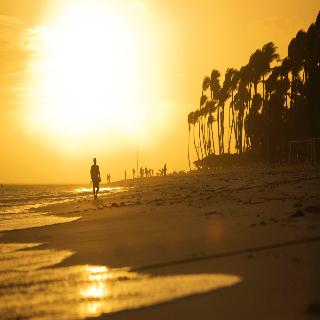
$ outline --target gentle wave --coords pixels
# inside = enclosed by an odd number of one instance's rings
[[[54,265],[61,262],[73,253],[69,251],[40,250],[35,247],[40,244],[24,244],[28,251],[23,250],[23,244],[7,244],[0,244],[0,312],[2,320],[17,319],[44,320],[49,319],[58,319],[71,320],[84,319],[88,317],[96,317],[104,313],[111,313],[150,306],[197,294],[202,294],[218,289],[230,287],[239,283],[242,279],[236,275],[218,274],[194,274],[155,276],[130,271],[128,268],[114,269],[99,265],[79,265],[68,267],[49,268]]]
[[[61,217],[50,214],[48,214],[44,208],[42,212],[39,208],[52,204],[67,202],[86,198],[93,190],[87,186],[71,185],[7,185],[9,186],[0,187],[0,231],[8,231],[18,229],[23,229],[43,226],[74,221],[81,217]],[[102,196],[106,194],[126,191],[128,189],[121,187],[116,187],[112,188],[102,187],[100,193]]]

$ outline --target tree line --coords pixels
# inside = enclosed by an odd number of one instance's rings
[[[286,158],[288,141],[320,137],[320,12],[315,22],[311,24],[307,31],[300,30],[288,45],[288,56],[281,60],[274,42],[266,43],[263,47],[252,53],[247,64],[238,70],[234,68],[228,68],[225,73],[223,81],[219,70],[213,69],[210,76],[205,76],[202,83],[202,90],[199,107],[188,114],[189,137],[188,142],[188,158],[190,167],[190,140],[192,131],[193,146],[198,160],[212,155],[252,153],[259,159],[269,161],[278,161]]]

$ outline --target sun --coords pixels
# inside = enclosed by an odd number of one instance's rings
[[[143,124],[146,119],[148,111],[146,106],[139,101],[139,93],[143,84],[139,76],[143,64],[139,44],[139,33],[135,28],[128,15],[103,5],[102,2],[81,2],[64,9],[52,25],[42,29],[42,46],[36,60],[33,64],[34,71],[32,79],[36,93],[31,103],[31,110],[29,119],[33,127],[39,128],[51,138],[60,144],[69,146],[86,141],[90,144],[90,138],[105,137],[108,133],[126,135],[134,139],[138,139],[145,134]]]

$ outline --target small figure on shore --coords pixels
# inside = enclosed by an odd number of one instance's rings
[[[143,178],[144,174],[144,170],[141,166],[140,171],[140,178]]]
[[[167,171],[167,167],[165,163],[163,170],[164,177],[165,175],[166,177]]]
[[[145,177],[148,177],[148,170],[146,166],[145,169]]]
[[[93,164],[91,167],[90,173],[93,186],[93,194],[95,199],[97,199],[98,194],[99,190],[99,184],[101,181],[99,166],[96,163],[96,158],[93,159]]]
[[[125,183],[127,179],[127,173],[125,169]]]

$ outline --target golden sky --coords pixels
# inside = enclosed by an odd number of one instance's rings
[[[111,173],[113,180],[123,178],[125,168],[129,173],[136,164],[136,149],[139,144],[141,165],[158,169],[166,162],[169,170],[187,170],[187,114],[198,107],[202,80],[215,67],[223,74],[228,67],[238,68],[247,63],[251,52],[272,40],[276,44],[282,57],[287,54],[287,44],[299,29],[306,29],[316,18],[319,8],[319,0],[299,0],[283,1],[227,0],[223,1],[133,0],[0,0],[0,183],[52,183],[89,182],[89,170],[93,156],[97,157],[103,179],[107,171]]]

